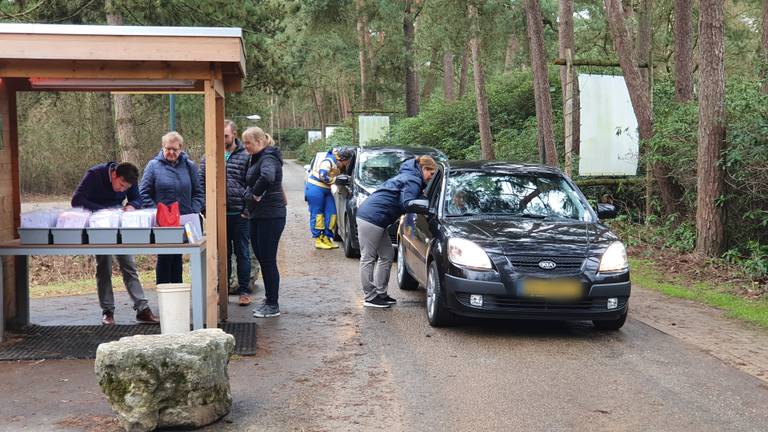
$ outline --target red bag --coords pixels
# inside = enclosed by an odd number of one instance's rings
[[[180,217],[179,202],[174,202],[168,206],[160,202],[157,207],[156,220],[158,227],[180,227]]]

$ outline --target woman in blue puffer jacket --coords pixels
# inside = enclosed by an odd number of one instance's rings
[[[387,293],[390,271],[394,255],[392,245],[386,229],[406,212],[406,207],[409,202],[420,197],[425,187],[437,170],[436,162],[429,156],[419,156],[402,164],[398,175],[388,180],[368,197],[358,209],[356,218],[361,255],[360,267],[361,279],[364,295],[364,306],[385,308],[396,302]]]
[[[140,184],[139,189],[144,207],[155,207],[160,203],[167,205],[178,202],[181,215],[201,213],[204,206],[205,195],[201,185],[198,168],[183,150],[183,138],[178,132],[169,132],[162,137],[162,148],[158,155],[146,165]],[[182,262],[182,255],[158,255],[156,270],[156,283],[181,283],[183,271]]]

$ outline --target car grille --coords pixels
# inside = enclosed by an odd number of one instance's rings
[[[588,299],[572,302],[557,302],[538,299],[532,299],[513,297],[483,295],[483,309],[510,310],[552,311],[581,310],[587,311],[590,310],[599,311],[603,311],[607,310],[607,298],[602,298]],[[465,306],[472,307],[469,300],[470,294],[466,293],[459,293],[456,297],[459,302]],[[620,297],[618,300],[618,305],[617,309],[621,309],[626,305],[627,297]]]
[[[580,273],[584,258],[581,257],[545,256],[512,255],[507,257],[517,272],[522,273],[535,273],[539,274],[543,273],[556,275],[575,274]],[[539,262],[546,260],[556,262],[556,267],[550,270],[546,270],[539,267]]]

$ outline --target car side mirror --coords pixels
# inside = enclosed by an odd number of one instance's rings
[[[342,186],[347,186],[349,185],[349,181],[350,179],[348,175],[339,175],[335,177],[335,181],[333,182],[337,185]]]
[[[425,215],[430,213],[429,208],[429,204],[428,200],[424,199],[417,199],[409,202],[406,206],[406,213],[425,214]]]
[[[607,203],[597,203],[597,214],[600,219],[611,219],[617,217],[617,211],[615,206],[611,204]]]
[[[307,164],[303,166],[304,170],[308,172],[310,168],[310,166],[311,165]]]

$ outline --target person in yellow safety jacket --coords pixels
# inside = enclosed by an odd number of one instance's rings
[[[305,192],[310,214],[309,225],[316,249],[332,249],[339,247],[333,240],[336,223],[336,208],[330,187],[337,177],[346,167],[355,153],[350,149],[331,150],[312,173],[308,176]]]

